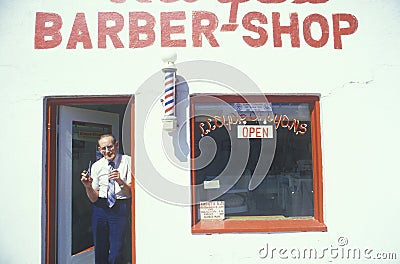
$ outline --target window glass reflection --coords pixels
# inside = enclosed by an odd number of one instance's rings
[[[282,218],[289,217],[310,217],[314,216],[313,173],[310,110],[309,104],[303,103],[273,103],[269,106],[262,107],[257,105],[257,111],[251,111],[247,106],[239,111],[231,111],[238,108],[235,104],[199,103],[195,104],[195,122],[194,126],[195,158],[200,155],[199,141],[204,140],[213,140],[216,146],[216,155],[206,167],[196,169],[196,185],[215,179],[218,175],[222,175],[218,183],[230,182],[229,178],[240,178],[224,195],[212,200],[225,201],[225,213],[227,217],[254,216]],[[264,178],[257,188],[250,191],[248,187],[250,179],[255,175],[257,163],[268,159],[272,148],[275,148],[271,165],[265,172]],[[203,194],[198,194],[197,200],[208,200],[212,190],[205,190]],[[271,132],[266,130],[269,125],[276,130],[276,145],[272,145]],[[243,155],[232,155],[232,145],[239,146],[239,151],[243,147]],[[247,155],[246,148],[250,148]]]

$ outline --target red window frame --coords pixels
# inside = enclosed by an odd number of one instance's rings
[[[57,195],[56,191],[57,173],[57,129],[58,107],[62,105],[69,105],[69,106],[85,104],[129,104],[132,96],[123,95],[121,96],[90,96],[68,97],[51,97],[45,98],[46,114],[46,154],[45,179],[46,183],[45,190],[45,210],[46,214],[45,233],[45,264],[57,263]],[[132,215],[131,219],[132,231],[132,264],[136,264],[136,244],[135,240],[136,236],[135,225],[135,185],[134,176],[135,166],[133,158],[131,166],[133,174],[133,179],[131,184],[132,200]],[[131,156],[134,157],[135,129],[135,108],[133,103],[131,110]]]
[[[196,103],[217,102],[224,101],[228,103],[261,103],[267,101],[273,103],[309,103],[311,111],[311,130],[313,169],[314,201],[314,217],[306,218],[298,218],[266,220],[262,219],[252,220],[238,220],[230,219],[218,221],[204,221],[198,220],[196,206],[196,201],[193,201],[192,210],[192,225],[191,230],[193,234],[232,233],[265,232],[291,232],[314,231],[327,231],[327,227],[324,222],[323,207],[323,189],[322,166],[321,134],[320,111],[320,96],[316,94],[280,94],[236,95],[208,94],[192,94],[190,100],[190,106],[191,116],[195,116],[194,107]],[[192,162],[191,167],[195,169],[194,136],[194,118],[191,118],[191,158]],[[196,197],[195,193],[196,171],[191,169],[192,195],[192,199]]]

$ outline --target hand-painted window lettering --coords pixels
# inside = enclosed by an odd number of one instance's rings
[[[230,131],[233,125],[246,125],[250,121],[252,122],[257,121],[263,124],[274,123],[275,130],[279,128],[279,127],[286,128],[291,131],[297,135],[302,135],[306,134],[307,130],[307,123],[303,123],[299,120],[295,118],[291,119],[286,115],[278,114],[274,114],[272,118],[272,112],[268,112],[256,116],[252,114],[248,114],[240,113],[242,114],[232,113],[230,115],[222,116],[215,116],[212,118],[207,118],[204,122],[200,122],[198,126],[201,132],[201,137],[205,136],[209,134],[213,131],[224,126]],[[254,125],[253,128],[249,130],[243,131],[249,133],[267,133],[270,131],[254,130]],[[265,138],[271,138],[267,135],[266,137],[259,136]]]

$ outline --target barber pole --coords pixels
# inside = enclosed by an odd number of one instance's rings
[[[165,73],[164,84],[165,88],[164,95],[164,115],[167,116],[174,116],[175,114],[175,72],[166,71]]]
[[[167,52],[162,58],[165,64],[162,70],[164,74],[164,94],[163,99],[164,113],[164,117],[162,118],[163,124],[163,129],[167,131],[174,131],[177,126],[177,121],[175,107],[176,100],[175,96],[176,82],[176,73],[177,69],[174,64],[177,56],[175,52]]]

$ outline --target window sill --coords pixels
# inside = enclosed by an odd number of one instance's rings
[[[200,221],[192,226],[192,234],[203,234],[226,233],[249,233],[260,232],[258,233],[267,232],[267,233],[274,232],[299,232],[316,231],[323,232],[327,231],[327,226],[314,218],[283,218],[285,219],[269,220],[262,220],[258,219],[252,220],[244,219],[246,220],[228,219],[220,221]]]

